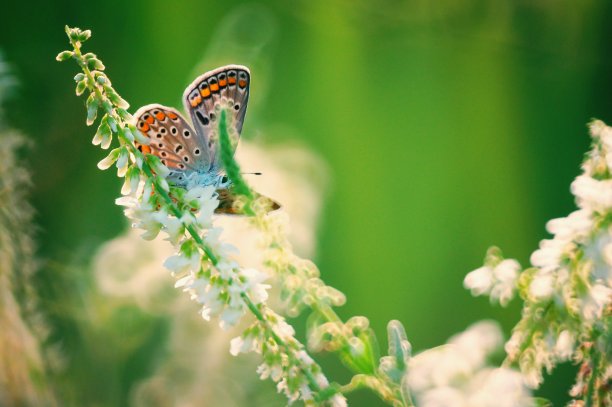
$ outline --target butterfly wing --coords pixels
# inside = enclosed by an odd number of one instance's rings
[[[222,107],[231,113],[228,116],[228,128],[230,138],[234,151],[237,145],[246,112],[248,102],[250,82],[250,73],[247,67],[236,65],[227,65],[208,72],[198,77],[186,89],[183,96],[183,100],[186,109],[190,114],[196,132],[202,136],[205,144],[209,150],[212,169],[219,170],[221,166],[218,130],[218,120]]]
[[[138,145],[141,152],[153,154],[160,158],[161,162],[171,170],[167,179],[176,185],[187,185],[187,176],[190,172],[208,170],[211,165],[211,158],[202,135],[195,132],[189,124],[177,110],[157,104],[151,104],[141,107],[134,115],[134,119],[137,129],[150,139],[150,145]]]
[[[247,214],[239,210],[234,204],[237,198],[231,189],[217,189],[219,204],[215,211],[216,214],[237,215],[245,215]],[[254,192],[256,201],[257,199],[261,204],[265,206],[268,212],[276,210],[282,207],[276,201],[261,194]]]

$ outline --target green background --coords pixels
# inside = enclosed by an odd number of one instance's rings
[[[84,266],[98,245],[122,232],[127,224],[115,202],[121,183],[111,172],[101,172],[95,166],[104,153],[90,144],[93,130],[84,125],[84,100],[73,95],[75,64],[54,62],[55,55],[67,47],[64,24],[92,29],[93,37],[85,48],[100,55],[117,91],[135,108],[153,102],[178,106],[183,89],[198,74],[223,63],[247,63],[253,72],[252,100],[242,137],[268,144],[298,138],[328,163],[331,180],[319,229],[317,262],[327,283],[346,293],[349,302],[339,311],[342,316],[367,315],[383,345],[387,320],[400,319],[415,350],[436,346],[480,318],[498,318],[507,334],[519,317],[519,305],[513,302],[507,309],[491,306],[485,298],[473,298],[461,285],[466,272],[480,266],[487,247],[494,244],[525,265],[540,240],[546,237],[545,221],[568,214],[575,207],[568,188],[590,143],[585,125],[593,116],[612,123],[612,24],[612,1],[363,1],[174,1],[12,2],[3,5],[0,28],[0,45],[20,84],[7,106],[9,121],[35,141],[27,157],[33,176],[33,202],[36,208],[40,254],[45,263],[37,279],[54,328],[52,339],[64,342],[66,353],[82,345],[74,325],[56,303],[70,303],[70,289],[81,284],[72,274],[56,271],[68,265]],[[130,386],[143,370],[136,356],[126,369],[111,401],[104,393],[87,395],[87,405],[126,405]],[[562,367],[539,393],[562,405],[573,379],[574,367]],[[348,376],[331,356],[318,356],[333,380],[344,381]],[[369,406],[381,403],[366,391],[350,396],[350,405]],[[292,127],[291,134],[265,130],[280,125]]]

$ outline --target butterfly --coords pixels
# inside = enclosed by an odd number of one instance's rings
[[[227,65],[207,72],[195,79],[185,90],[183,97],[183,104],[191,119],[191,124],[176,109],[158,104],[144,105],[133,115],[136,128],[150,140],[149,145],[137,145],[141,152],[157,156],[170,171],[166,179],[170,184],[187,188],[195,186],[214,186],[217,190],[220,203],[215,213],[232,214],[243,214],[235,208],[236,195],[232,191],[232,185],[223,168],[219,138],[219,121],[222,109],[226,110],[229,137],[232,149],[236,149],[242,128],[248,103],[251,76],[248,67],[237,65]],[[271,211],[277,209],[281,206],[271,199],[256,193],[256,198],[260,198]]]

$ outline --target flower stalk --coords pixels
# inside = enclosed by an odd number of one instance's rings
[[[90,91],[87,101],[87,124],[92,125],[97,117],[98,111],[102,110],[103,116],[93,142],[106,149],[110,147],[113,136],[117,137],[119,144],[98,166],[106,169],[116,163],[119,177],[126,177],[126,186],[121,190],[131,195],[118,199],[118,203],[127,207],[126,212],[146,231],[143,237],[151,238],[161,231],[168,233],[168,239],[177,245],[179,252],[165,263],[179,279],[176,284],[204,306],[202,314],[206,320],[213,314],[221,316],[221,326],[234,325],[245,310],[251,312],[256,319],[262,337],[269,338],[267,347],[261,342],[252,350],[266,353],[263,347],[270,352],[269,356],[283,359],[283,372],[272,378],[279,383],[279,391],[284,391],[291,401],[300,397],[306,402],[318,400],[323,393],[326,400],[344,400],[334,393],[321,392],[330,385],[318,366],[304,351],[303,346],[293,336],[293,331],[285,325],[284,319],[265,306],[267,286],[260,283],[264,279],[258,272],[241,269],[227,254],[227,248],[218,240],[213,230],[202,227],[211,224],[210,217],[218,202],[215,192],[207,188],[197,188],[187,191],[168,185],[165,176],[168,171],[155,156],[141,154],[133,141],[146,145],[149,141],[134,128],[131,115],[126,110],[129,106],[112,87],[108,77],[103,73],[104,65],[91,53],[83,54],[80,45],[90,37],[90,32],[66,27],[66,31],[73,49],[59,54],[57,60],[75,59],[83,71],[74,78],[77,82],[77,95]],[[205,206],[209,211],[207,219],[198,221],[192,212],[200,210],[200,217]],[[288,377],[289,372],[294,375],[299,372],[299,379]],[[220,126],[227,126],[223,119]]]

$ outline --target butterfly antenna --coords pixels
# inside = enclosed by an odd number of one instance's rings
[[[262,173],[260,172],[249,172],[245,173],[241,173],[241,175],[262,175]]]

